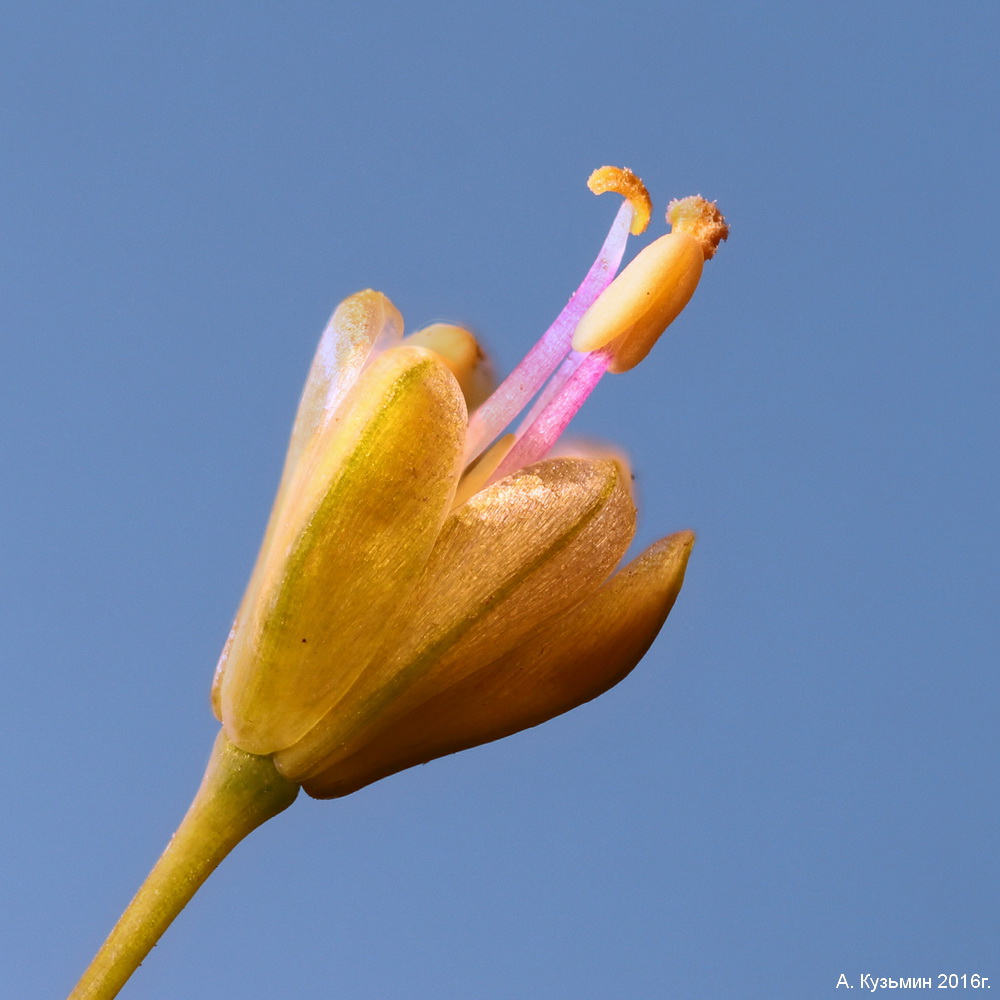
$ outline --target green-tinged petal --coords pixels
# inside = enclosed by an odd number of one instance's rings
[[[316,350],[298,408],[275,501],[251,580],[218,663],[213,681],[211,696],[214,712],[221,719],[221,685],[230,657],[232,646],[255,590],[255,579],[268,559],[275,526],[284,520],[284,507],[297,479],[301,478],[300,461],[306,451],[317,447],[323,436],[323,429],[330,423],[356,383],[365,365],[375,353],[396,345],[402,339],[403,319],[398,310],[384,294],[369,289],[354,294],[340,303],[329,320]]]
[[[384,727],[432,695],[460,681],[485,664],[513,648],[540,625],[563,614],[595,590],[621,558],[633,534],[635,512],[621,468],[613,461],[558,459],[543,462],[510,476],[477,494],[448,517],[415,591],[395,621],[384,629],[384,644],[344,698],[300,743],[276,755],[276,764],[283,775],[297,781],[327,768],[333,757],[349,755],[370,727]]]
[[[364,372],[336,421],[318,438],[277,515],[268,549],[254,575],[229,650],[221,687],[221,714],[229,740],[249,753],[266,754],[293,744],[339,701],[382,640],[385,623],[416,584],[446,515],[456,483],[466,424],[465,407],[456,381],[433,353],[416,347],[399,347],[383,354]]]
[[[543,722],[596,697],[624,678],[640,660],[658,633],[680,591],[694,537],[687,531],[657,542],[582,603],[552,623],[541,627],[522,644],[453,686],[432,696],[389,725],[379,726],[353,754],[304,782],[307,793],[317,797],[341,796],[405,768],[503,737]]]

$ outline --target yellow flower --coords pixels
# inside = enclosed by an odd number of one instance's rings
[[[614,573],[633,536],[635,520],[627,462],[609,449],[552,447],[604,373],[626,371],[640,361],[692,296],[705,261],[729,231],[715,206],[697,197],[670,204],[673,231],[645,248],[616,279],[629,231],[643,232],[651,214],[647,191],[632,172],[605,166],[590,177],[592,191],[615,191],[626,197],[593,267],[555,322],[509,377],[492,394],[489,367],[474,337],[462,328],[438,323],[404,339],[402,316],[385,296],[369,289],[340,304],[321,339],[300,404],[278,493],[257,562],[217,669],[211,700],[222,725],[201,785],[177,832],[71,994],[71,1000],[111,1000],[215,867],[251,831],[292,804],[301,786],[318,798],[344,795],[402,769],[536,725],[601,694],[631,671],[654,639],[681,587],[693,536],[688,531],[669,536]],[[504,430],[527,407],[527,413],[512,433]]]
[[[212,702],[231,744],[254,755],[272,755],[278,772],[319,798],[343,795],[398,770],[531,727],[600,694],[627,674],[650,645],[680,589],[693,536],[687,532],[664,539],[612,577],[632,538],[635,522],[629,470],[620,456],[584,454],[544,457],[605,370],[624,370],[638,361],[689,298],[720,233],[708,240],[676,230],[652,244],[612,283],[630,225],[642,229],[649,214],[646,190],[631,172],[602,167],[591,186],[625,194],[626,200],[592,271],[549,332],[509,379],[487,398],[487,364],[473,336],[461,328],[438,324],[403,340],[401,315],[383,294],[366,290],[341,303],[324,333],[304,391],[279,491],[260,554],[215,677]],[[517,432],[486,448],[536,393],[537,401]]]

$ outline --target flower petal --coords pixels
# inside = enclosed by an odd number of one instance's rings
[[[369,727],[383,728],[428,697],[458,682],[517,645],[536,628],[566,612],[595,590],[617,563],[633,537],[635,511],[621,468],[613,461],[559,459],[539,463],[485,489],[453,511],[445,523],[419,583],[397,620],[383,629],[384,644],[340,704],[298,744],[276,755],[276,764],[285,776],[298,781],[328,768],[333,758],[351,754]]]
[[[286,460],[286,472],[294,467],[303,449],[323,424],[331,418],[354,384],[373,351],[380,351],[397,345],[403,334],[403,319],[397,308],[383,293],[368,289],[350,296],[338,305],[330,319],[317,347],[296,416]]]
[[[641,659],[661,628],[680,590],[694,537],[685,531],[659,541],[601,587],[596,593],[553,623],[540,627],[528,640],[456,684],[416,705],[409,713],[372,733],[364,747],[303,783],[307,792],[316,797],[341,796],[399,770],[506,736],[539,724],[598,696],[623,679]]]
[[[288,746],[310,729],[354,682],[382,638],[384,624],[416,584],[450,505],[458,475],[467,416],[458,384],[439,357],[420,347],[399,347],[380,355],[361,377],[340,415],[309,449],[311,459],[295,479],[269,531],[271,541],[254,574],[229,651],[221,686],[220,710],[229,740],[245,750],[263,755]]]
[[[366,365],[374,354],[397,344],[402,337],[403,321],[401,314],[384,294],[368,289],[347,297],[335,310],[324,331],[314,356],[297,411],[272,513],[251,580],[216,668],[211,695],[214,712],[221,720],[220,691],[234,641],[254,589],[253,582],[259,567],[267,560],[275,525],[283,519],[282,512],[295,480],[301,477],[299,465],[304,453],[320,439],[322,429],[330,424]]]

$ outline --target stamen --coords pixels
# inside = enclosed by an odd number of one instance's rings
[[[467,437],[466,461],[473,459],[506,427],[549,378],[569,352],[573,331],[580,319],[614,278],[620,265],[635,212],[632,195],[625,195],[630,198],[620,208],[600,252],[583,281],[552,325],[498,388],[471,417]],[[609,186],[604,190],[619,190]]]
[[[701,242],[686,232],[673,232],[660,238],[643,249],[619,275],[582,319],[574,333],[573,346],[577,351],[612,350],[616,358],[615,371],[627,370],[643,358],[673,319],[680,313],[695,291],[702,273],[704,258]]]
[[[490,482],[494,482],[515,471],[539,460],[545,456],[607,370],[612,360],[610,353],[603,351],[595,351],[584,356],[564,385],[561,392],[550,402],[518,440],[490,478]]]
[[[627,371],[643,359],[664,331],[683,309],[695,291],[701,277],[704,261],[712,257],[719,242],[728,237],[728,227],[716,205],[697,195],[672,202],[667,216],[674,230],[645,247],[610,285],[581,320],[573,336],[573,348],[578,351],[607,350],[614,356],[609,371],[616,373]]]

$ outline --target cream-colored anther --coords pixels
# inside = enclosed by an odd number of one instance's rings
[[[495,380],[492,364],[471,332],[459,326],[443,323],[434,323],[404,338],[405,344],[427,348],[440,356],[458,381],[470,411],[484,401],[493,390]]]
[[[700,279],[705,258],[701,242],[687,232],[673,232],[660,238],[642,250],[601,295],[579,322],[573,338],[573,349],[584,353],[607,348],[614,356],[609,368],[611,372],[625,372],[643,360],[659,337],[690,300]]]

